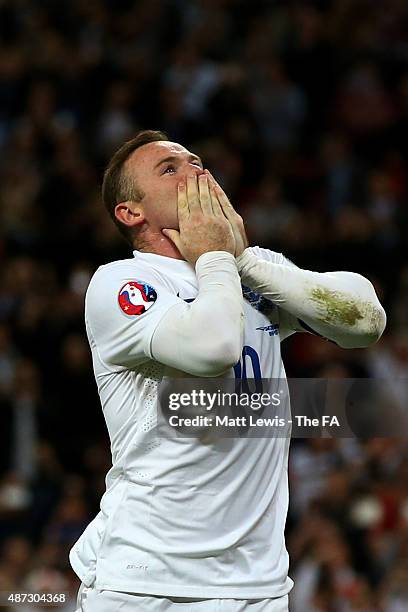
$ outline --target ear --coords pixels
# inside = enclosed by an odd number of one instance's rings
[[[117,204],[114,210],[115,216],[120,222],[129,227],[132,227],[140,225],[145,221],[145,219],[143,211],[138,203],[132,201],[128,201]]]

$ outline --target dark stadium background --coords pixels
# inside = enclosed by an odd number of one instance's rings
[[[323,2],[216,0],[71,0],[0,0],[0,591],[48,588],[76,593],[77,583],[67,561],[68,550],[97,510],[110,460],[109,444],[93,378],[83,319],[83,298],[89,278],[98,265],[129,256],[130,252],[101,206],[99,188],[104,166],[115,148],[141,128],[161,129],[202,156],[246,220],[251,243],[282,251],[301,267],[320,271],[343,269],[363,273],[373,281],[388,313],[388,328],[380,343],[367,350],[344,351],[309,335],[298,335],[284,343],[285,363],[290,376],[408,378],[407,154],[408,150],[408,6],[405,0],[335,0]],[[297,440],[292,445],[290,469],[291,499],[287,533],[294,587],[292,612],[400,612],[408,610],[408,471],[406,438],[363,440]],[[73,600],[64,610],[74,610]]]

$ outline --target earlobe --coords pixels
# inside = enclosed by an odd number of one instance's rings
[[[115,217],[122,223],[130,227],[136,226],[141,224],[145,221],[143,211],[133,202],[123,202],[116,205],[115,210]]]

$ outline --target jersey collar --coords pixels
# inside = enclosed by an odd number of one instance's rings
[[[152,253],[148,253],[135,250],[134,249],[133,254],[135,258],[152,264],[156,263],[161,266],[175,270],[194,272],[194,267],[190,263],[186,261],[173,258]]]

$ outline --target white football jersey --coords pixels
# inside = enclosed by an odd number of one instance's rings
[[[99,394],[111,441],[112,467],[108,474],[100,511],[70,551],[72,568],[86,585],[96,584],[96,588],[156,595],[180,597],[253,599],[284,596],[294,584],[288,576],[288,556],[283,539],[288,504],[287,470],[289,437],[265,438],[223,438],[208,443],[199,438],[159,436],[157,432],[157,391],[163,376],[173,376],[175,372],[152,359],[150,345],[155,328],[168,309],[181,300],[191,301],[198,295],[195,271],[187,262],[152,254],[135,251],[133,259],[119,261],[100,267],[91,281],[86,298],[86,324]],[[243,359],[248,377],[285,379],[280,349],[279,309],[264,298],[244,288],[245,329]],[[280,254],[255,247],[251,250],[256,256],[281,264],[290,263]],[[226,376],[235,376],[233,368]]]

